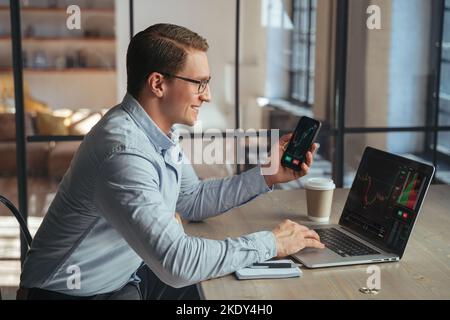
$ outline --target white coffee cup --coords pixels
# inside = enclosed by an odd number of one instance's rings
[[[335,185],[332,179],[322,178],[311,178],[306,181],[305,186],[307,198],[307,211],[308,219],[315,222],[328,222],[331,214],[331,210],[334,188],[335,190]]]

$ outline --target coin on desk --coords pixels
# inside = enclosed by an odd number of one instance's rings
[[[360,292],[364,294],[370,294],[374,295],[378,294],[380,290],[376,289],[372,289],[365,287],[363,287],[359,289]]]

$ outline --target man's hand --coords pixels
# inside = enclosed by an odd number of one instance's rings
[[[313,230],[294,222],[290,220],[285,220],[272,231],[276,237],[277,255],[278,258],[285,257],[289,255],[293,254],[307,247],[317,248],[322,249],[326,247],[321,243],[319,235]]]
[[[273,146],[273,150],[279,150],[278,155],[272,152],[270,158],[270,163],[262,167],[274,166],[278,169],[276,173],[272,175],[264,175],[265,180],[268,186],[272,188],[273,184],[287,182],[298,179],[303,176],[307,174],[313,162],[313,156],[318,148],[318,144],[314,143],[311,148],[306,155],[306,160],[301,166],[301,171],[295,171],[289,168],[283,167],[281,164],[281,158],[291,138],[292,133],[282,136],[279,142]]]

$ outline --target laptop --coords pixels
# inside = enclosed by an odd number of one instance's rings
[[[434,166],[429,165],[376,149],[368,146],[364,152],[341,216],[338,225],[327,224],[310,227],[316,231],[327,248],[323,249],[306,248],[292,256],[299,261],[307,268],[316,268],[395,261],[399,261],[402,257],[435,171]]]

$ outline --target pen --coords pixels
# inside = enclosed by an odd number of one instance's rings
[[[260,268],[293,268],[297,267],[297,265],[292,263],[255,263],[249,266],[249,268],[257,269]]]

